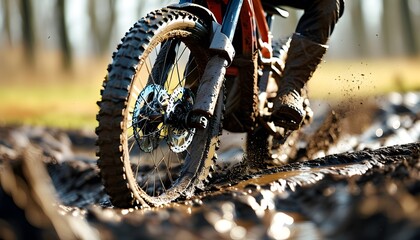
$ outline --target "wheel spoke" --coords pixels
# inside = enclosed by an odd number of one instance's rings
[[[171,172],[172,166],[170,162],[171,162],[171,159],[168,155],[167,161],[169,162],[163,161],[166,167],[166,171],[169,179],[172,185],[173,181],[172,174]]]
[[[183,83],[185,78],[181,78],[181,74],[179,70],[179,61],[184,54],[185,50],[186,52],[187,47],[185,45],[184,48],[179,56],[176,60],[176,65],[178,76],[178,83],[177,87],[182,86],[183,86],[182,81]]]
[[[184,76],[184,79],[187,79],[196,69],[197,71],[197,67],[196,65],[193,69],[188,72],[186,76]]]
[[[166,191],[166,189],[164,183],[162,179],[161,174],[159,167],[162,162],[166,162],[164,161],[165,157],[163,155],[157,164],[155,162],[154,167],[154,171],[153,169],[154,174],[152,175],[157,175],[164,191]],[[156,178],[154,177],[154,182],[156,182]],[[156,187],[153,189],[156,190]],[[153,195],[155,195],[155,190],[154,193]],[[154,184],[155,186],[155,183]]]
[[[156,82],[153,75],[151,70],[150,69],[153,65],[151,61],[151,58],[149,57],[148,56],[147,61],[149,64],[149,66],[146,62],[145,64],[146,70],[148,74],[148,77],[151,78],[152,82],[152,84],[156,84]]]

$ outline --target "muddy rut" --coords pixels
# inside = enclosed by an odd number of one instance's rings
[[[95,153],[95,135],[89,131],[76,130],[72,131],[29,126],[4,126],[0,128],[0,239],[289,239],[420,239],[420,93],[394,94],[378,98],[368,99],[351,104],[345,103],[333,105],[323,102],[312,102],[316,115],[312,124],[302,132],[293,155],[288,155],[286,164],[280,152],[278,162],[263,169],[251,169],[241,167],[248,156],[242,151],[244,134],[223,133],[217,168],[207,186],[193,197],[159,208],[129,209],[117,209],[112,206],[98,176]]]

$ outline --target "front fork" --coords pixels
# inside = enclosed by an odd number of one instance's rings
[[[244,0],[231,0],[229,3],[221,25],[214,19],[212,22],[212,37],[209,49],[216,53],[208,62],[202,77],[197,93],[195,102],[191,112],[193,119],[198,119],[209,118],[213,115],[226,72],[226,68],[230,65],[233,60],[235,53],[232,43],[242,6]],[[189,1],[182,1],[177,6],[180,8],[189,8],[194,7],[198,9],[202,7],[192,3]],[[206,125],[201,125],[202,129],[206,127]],[[200,126],[200,124],[195,124],[195,126]]]

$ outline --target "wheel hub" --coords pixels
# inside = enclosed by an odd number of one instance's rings
[[[195,128],[191,128],[187,127],[186,121],[188,114],[191,110],[193,105],[193,94],[190,89],[179,87],[170,95],[168,107],[166,113],[166,118],[170,123],[168,131],[167,143],[172,151],[178,153],[185,151],[192,141],[195,133]]]
[[[145,152],[152,152],[165,137],[169,147],[173,152],[178,153],[185,151],[192,141],[196,130],[187,126],[188,115],[192,108],[193,104],[193,93],[189,89],[180,87],[175,89],[173,93],[169,95],[165,89],[159,85],[154,84],[146,86],[139,96],[134,107],[132,124],[135,138],[140,149]]]
[[[145,152],[151,152],[156,148],[163,137],[161,132],[164,128],[163,121],[163,117],[165,109],[168,104],[169,96],[165,89],[163,89],[160,85],[152,84],[144,88],[137,99],[134,109],[132,122],[135,139],[141,150]]]

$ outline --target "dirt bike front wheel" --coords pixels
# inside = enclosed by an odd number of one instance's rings
[[[113,61],[108,68],[108,73],[101,92],[102,98],[98,103],[100,110],[97,116],[99,124],[96,130],[100,173],[106,190],[114,206],[123,208],[137,206],[156,206],[168,203],[190,192],[207,177],[218,141],[220,115],[210,119],[206,129],[195,129],[185,124],[189,113],[195,102],[195,96],[201,76],[209,59],[208,44],[209,34],[207,26],[201,19],[185,11],[165,8],[150,13],[135,24],[125,36],[113,57]]]

